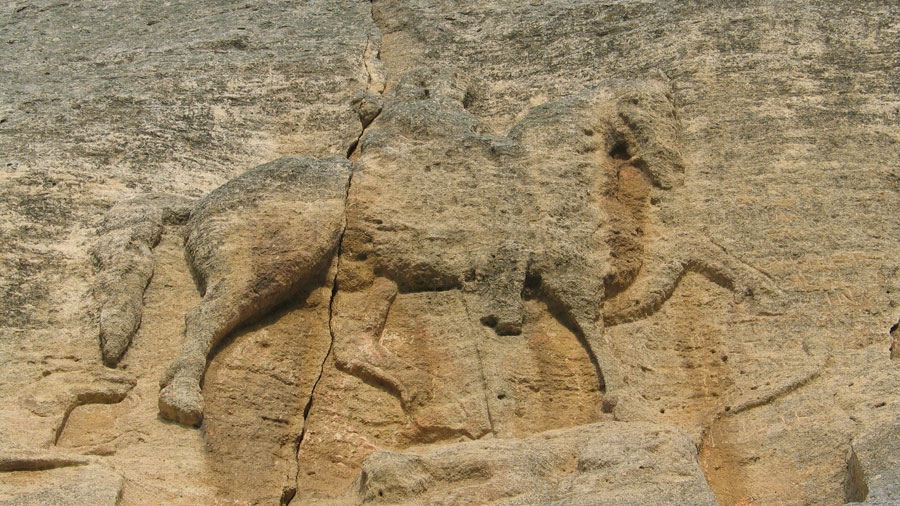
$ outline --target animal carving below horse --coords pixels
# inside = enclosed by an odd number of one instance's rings
[[[603,335],[603,324],[629,321],[651,314],[667,299],[686,270],[694,270],[739,293],[778,293],[766,277],[711,244],[674,229],[660,234],[652,214],[654,196],[680,183],[684,166],[676,145],[678,126],[674,108],[661,83],[612,82],[589,92],[533,108],[506,136],[497,136],[466,108],[470,91],[456,75],[420,70],[405,77],[387,97],[386,107],[362,135],[353,163],[346,159],[283,158],[255,168],[209,194],[193,208],[187,221],[186,251],[193,271],[204,293],[203,300],[187,314],[183,347],[161,383],[159,406],[162,416],[192,426],[202,420],[201,382],[211,349],[241,323],[264,314],[308,285],[325,283],[331,265],[335,288],[331,311],[334,359],[341,370],[382,384],[399,397],[405,409],[413,410],[431,396],[432,380],[428,373],[398,358],[380,344],[380,335],[395,295],[403,292],[461,290],[469,314],[499,334],[519,334],[523,319],[523,293],[537,294],[580,339],[596,369],[599,385],[609,393],[623,387],[623,377]]]

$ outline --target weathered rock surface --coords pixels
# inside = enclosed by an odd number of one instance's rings
[[[883,505],[896,504],[900,493],[900,450],[900,424],[896,418],[854,438],[851,444],[852,452],[848,465],[848,479],[846,484],[847,498],[853,500],[865,500],[862,504],[873,505]]]
[[[150,4],[60,3],[38,0],[0,5],[0,452],[0,501],[4,504],[629,504],[815,505],[824,504],[897,504],[898,322],[900,318],[900,76],[900,9],[892,2],[673,3],[557,1],[456,3],[409,0],[279,2],[230,6],[205,1]],[[316,169],[281,180],[274,174],[290,166]],[[330,166],[330,184],[305,184]]]
[[[0,472],[4,479],[0,487],[0,503],[4,506],[61,506],[90,504],[100,506],[114,506],[119,504],[124,480],[121,476],[101,464],[93,463],[87,460],[34,459],[30,460],[23,458],[20,462],[21,468],[4,469]],[[4,457],[0,455],[0,466],[8,462]]]
[[[539,504],[570,505],[612,504],[623,505],[665,504],[716,505],[715,500],[697,463],[695,446],[675,427],[642,423],[608,422],[581,426],[573,429],[549,431],[524,439],[498,439],[461,443],[434,448],[421,447],[402,452],[376,451],[364,461],[357,481],[343,504],[389,504],[494,505]]]

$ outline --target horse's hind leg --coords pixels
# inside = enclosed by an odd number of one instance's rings
[[[186,425],[199,425],[203,410],[200,384],[205,371],[209,354],[228,334],[241,324],[264,315],[299,292],[303,287],[324,282],[322,278],[334,254],[341,227],[339,220],[319,220],[320,228],[301,226],[293,229],[290,224],[278,223],[263,227],[264,223],[251,221],[238,228],[257,232],[242,232],[242,237],[233,239],[226,245],[209,249],[191,248],[193,237],[188,237],[188,250],[205,255],[202,259],[193,258],[191,263],[197,273],[204,276],[206,291],[201,302],[186,314],[183,347],[161,382],[159,409],[162,416]],[[255,247],[264,240],[253,235],[270,235],[287,226],[281,235],[288,245],[274,244],[271,249]],[[321,236],[316,245],[308,236],[316,234]]]
[[[181,351],[161,382],[159,408],[161,416],[188,425],[198,425],[202,419],[203,407],[200,385],[210,352],[235,328],[248,320],[261,316],[296,294],[306,285],[324,282],[320,277],[327,271],[343,232],[346,191],[349,178],[349,161],[338,159],[282,158],[256,168],[224,185],[199,202],[189,218],[186,248],[191,266],[199,285],[205,288],[204,299],[186,315],[184,342]]]
[[[203,271],[202,267],[212,267],[213,274],[205,277],[206,292],[200,303],[188,312],[185,318],[184,341],[180,352],[169,368],[160,385],[159,409],[162,416],[186,425],[198,425],[202,419],[203,406],[200,386],[210,353],[225,337],[241,324],[264,315],[311,284],[320,284],[333,257],[340,228],[337,223],[332,223],[328,241],[320,241],[319,248],[278,249],[273,255],[252,246],[261,242],[257,237],[250,241],[233,240],[229,247],[212,248],[205,263],[193,258],[192,264],[195,270]],[[284,233],[291,243],[310,244],[305,239],[306,232],[302,228]]]
[[[206,368],[208,354],[217,344],[246,317],[241,310],[241,300],[245,295],[242,290],[229,289],[226,281],[222,281],[210,286],[201,302],[186,314],[185,321],[185,332],[184,341],[180,352],[169,368],[160,384],[162,388],[159,395],[159,412],[165,418],[186,425],[199,425],[202,419],[203,405],[200,383]]]

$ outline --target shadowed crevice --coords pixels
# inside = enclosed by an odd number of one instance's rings
[[[890,354],[891,360],[896,361],[900,361],[900,320],[898,323],[893,325],[890,329],[889,333],[891,337]]]
[[[864,502],[868,496],[869,492],[863,468],[856,453],[851,446],[850,454],[847,463],[847,470],[846,480],[844,486],[845,497],[844,499],[845,503]]]

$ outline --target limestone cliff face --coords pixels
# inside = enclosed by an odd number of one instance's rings
[[[0,7],[0,358],[0,504],[354,504],[539,505],[641,504],[800,505],[900,502],[900,369],[897,326],[900,319],[900,8],[890,2],[534,2],[324,1],[224,5],[219,2],[57,3],[37,0]]]

